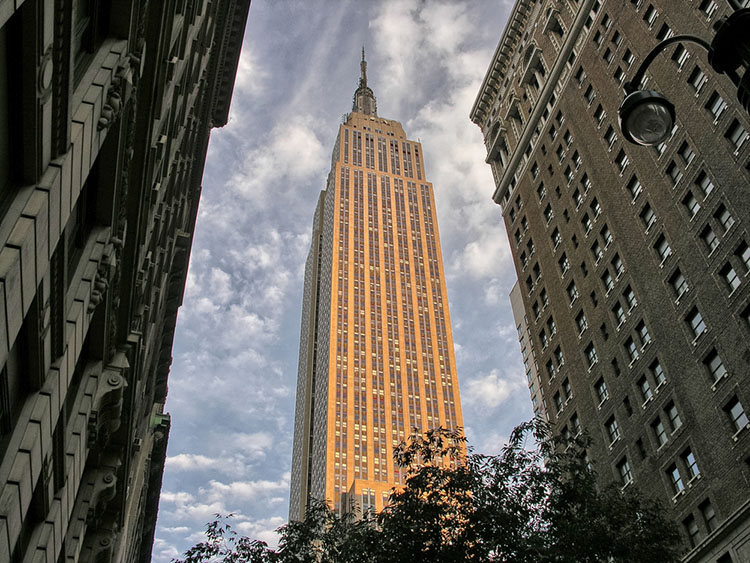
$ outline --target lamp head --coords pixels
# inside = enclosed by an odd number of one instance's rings
[[[647,146],[656,146],[669,136],[675,121],[675,112],[674,105],[660,93],[654,91],[638,90],[627,95],[618,110],[618,120],[624,137],[632,143]]]

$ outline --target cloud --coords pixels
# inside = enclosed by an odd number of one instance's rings
[[[464,380],[462,391],[462,403],[466,405],[494,409],[499,407],[516,391],[525,387],[525,381],[523,376],[517,374],[509,375],[501,375],[498,369],[484,375]]]

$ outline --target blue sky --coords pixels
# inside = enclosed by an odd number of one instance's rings
[[[358,79],[361,45],[367,49],[368,81],[377,98],[379,115],[402,122],[409,138],[422,140],[427,177],[434,184],[467,437],[478,452],[497,453],[514,425],[532,416],[508,295],[515,277],[499,207],[490,200],[494,187],[479,129],[467,118],[513,2],[402,0],[376,2],[320,0],[252,1],[228,126],[212,133],[184,303],[179,313],[167,405],[173,419],[152,561],[165,563],[199,540],[205,524],[217,513],[235,513],[235,526],[241,533],[275,543],[274,529],[286,522],[304,265],[315,204],[330,167],[331,153],[341,116],[350,110]]]

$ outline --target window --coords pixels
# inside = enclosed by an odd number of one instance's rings
[[[556,412],[559,413],[563,408],[563,404],[561,396],[559,392],[556,392],[553,398],[554,404],[555,404]],[[554,372],[550,377],[550,378],[554,377]],[[548,362],[548,366],[550,362]]]
[[[707,529],[710,532],[714,531],[717,527],[716,516],[715,512],[710,502],[711,501],[707,499],[702,503],[698,507],[700,511]]]
[[[705,172],[701,171],[697,177],[695,183],[698,187],[702,193],[704,197],[711,193],[714,189],[714,185],[710,179]]]
[[[544,349],[548,346],[548,338],[546,333],[543,329],[539,334],[539,339],[541,344],[541,348]]]
[[[714,214],[714,217],[721,225],[724,233],[727,231],[734,225],[735,221],[729,212],[722,203]]]
[[[578,151],[576,150],[573,155],[572,158],[573,163],[574,163],[576,168],[580,167],[582,163],[582,159]]]
[[[695,547],[699,543],[699,539],[700,533],[694,516],[691,514],[683,520],[683,527],[688,537],[691,547]]]
[[[582,67],[579,67],[576,72],[575,76],[574,77],[579,87],[581,86],[586,77],[586,73]]]
[[[553,217],[553,213],[552,210],[551,205],[548,204],[545,208],[544,211],[544,216],[546,220],[547,224],[549,224],[549,223]]]
[[[636,176],[633,176],[629,182],[627,188],[630,194],[632,199],[635,200],[639,194],[644,190],[640,182]]]
[[[564,252],[559,261],[558,261],[561,273],[564,276],[567,271],[569,270],[570,266],[570,264],[568,259],[565,253]]]
[[[720,276],[722,277],[728,288],[731,293],[740,285],[740,279],[731,264],[732,263],[727,262],[719,272]]]
[[[613,308],[612,311],[617,323],[618,328],[625,322],[626,318],[625,312],[623,308],[618,301]]]
[[[617,136],[612,126],[608,126],[604,136],[604,139],[610,149],[613,146],[617,139]]]
[[[737,248],[735,252],[735,256],[741,261],[741,264],[744,269],[744,273],[747,274],[750,272],[750,248],[744,240]]]
[[[616,253],[611,262],[611,264],[615,272],[616,278],[620,279],[620,277],[624,272],[624,265],[618,253],[617,255]]]
[[[713,16],[717,9],[717,5],[714,0],[703,0],[699,7],[700,12],[708,19],[709,19]]]
[[[714,118],[714,121],[718,121],[723,112],[727,109],[727,105],[723,98],[715,91],[714,91],[710,97],[705,107]]]
[[[534,162],[530,170],[531,175],[533,180],[537,178],[539,171],[538,163]]]
[[[558,345],[554,352],[555,361],[557,362],[559,368],[564,365],[564,359],[562,351]],[[570,384],[567,379],[563,382],[563,386],[566,398],[570,398]]]
[[[572,430],[574,436],[578,436],[581,432],[581,428],[580,421],[577,415],[577,414],[574,413],[570,420],[570,424],[571,432]]]
[[[586,357],[589,368],[592,368],[598,361],[598,359],[595,347],[593,343],[589,343],[584,352]]]
[[[640,218],[646,229],[647,232],[655,221],[656,217],[650,205],[651,204],[646,203],[642,210],[640,214]]]
[[[687,468],[689,477],[689,481],[699,476],[700,473],[694,453],[689,448],[682,453],[682,458],[686,468]]]
[[[675,403],[669,403],[665,410],[669,418],[673,434],[681,425],[681,420],[678,412],[674,404]]]
[[[587,320],[583,311],[580,311],[576,317],[576,324],[579,331],[579,335],[583,333],[587,328]]]
[[[588,233],[592,230],[593,226],[592,222],[588,214],[584,214],[584,215],[581,220],[582,225],[586,234],[588,235]]]
[[[657,389],[666,382],[666,380],[663,369],[659,361],[655,360],[649,367],[653,377],[657,384]]]
[[[673,36],[674,34],[670,27],[665,23],[663,23],[656,35],[657,40],[661,41],[668,38]]]
[[[701,207],[699,203],[691,191],[688,191],[682,201],[683,204],[686,208],[691,218],[693,218],[697,214]]]
[[[664,235],[660,235],[655,244],[654,243],[654,248],[660,258],[662,263],[670,256],[671,252],[671,248],[668,243]]]
[[[693,334],[696,339],[704,333],[707,329],[706,325],[703,319],[701,314],[695,306],[690,312],[686,318],[686,321],[690,328]]]
[[[549,302],[548,301],[548,296],[546,291],[543,287],[540,293],[540,299],[542,303],[543,309],[547,307]]]
[[[720,356],[715,348],[713,348],[706,357],[703,362],[714,384],[727,375],[727,371]]]
[[[682,69],[689,57],[689,53],[682,44],[678,44],[671,58],[675,63],[679,69]]]
[[[569,130],[566,130],[563,136],[563,139],[565,143],[569,148],[572,143],[573,139],[572,135]]]
[[[547,321],[547,326],[550,333],[550,337],[554,336],[556,333],[556,324],[553,318],[549,317]]]
[[[619,67],[618,66],[613,75],[613,77],[618,84],[621,84],[625,77],[625,73],[622,68]]]
[[[605,246],[605,248],[609,246],[609,245],[612,241],[613,238],[611,232],[606,224],[605,224],[600,232],[600,234],[604,242]]]
[[[718,246],[719,242],[717,237],[710,225],[707,225],[702,232],[700,236],[707,248],[710,253]]]
[[[706,81],[706,76],[700,67],[696,65],[688,78],[688,82],[692,87],[696,93],[697,96]]]
[[[637,346],[632,338],[629,338],[625,341],[624,346],[625,350],[629,358],[631,364],[639,358],[639,354]]]
[[[602,377],[595,383],[595,388],[600,404],[607,400],[609,398],[607,389],[606,384]]]
[[[670,278],[669,282],[675,294],[676,302],[680,299],[682,295],[688,291],[689,287],[684,276],[681,271],[677,269]]]
[[[679,470],[675,464],[672,464],[667,470],[668,475],[672,486],[673,493],[678,494],[684,491],[684,487]]]
[[[618,463],[617,468],[618,472],[623,486],[626,486],[632,482],[633,480],[630,466],[627,458],[624,458]]]
[[[546,189],[543,183],[542,183],[538,186],[537,191],[538,197],[540,201],[545,197],[546,193]]]
[[[596,93],[592,85],[589,85],[586,90],[584,94],[585,99],[586,99],[589,105],[593,102],[596,96]]]
[[[603,37],[600,31],[597,31],[594,36],[593,38],[593,42],[597,45],[597,47],[601,46],[603,39]]]
[[[683,142],[678,151],[678,153],[681,157],[687,166],[691,163],[695,156],[695,153],[686,140],[685,142]]]
[[[735,395],[727,404],[724,408],[736,432],[742,430],[747,427],[750,422],[744,409],[738,398]]]
[[[652,398],[653,394],[647,377],[644,374],[638,381],[638,387],[640,391],[642,399],[644,403]]]
[[[673,186],[676,186],[682,177],[682,171],[676,163],[672,160],[666,170],[667,175],[668,175]]]
[[[580,208],[581,205],[583,201],[583,197],[579,189],[577,188],[576,188],[572,196],[573,200],[576,205],[576,209]]]
[[[594,118],[597,124],[597,126],[600,126],[606,116],[606,114],[601,104],[599,104],[596,109],[593,115]]]
[[[658,15],[657,10],[650,3],[644,13],[643,20],[650,27],[652,26]]]
[[[599,263],[598,262],[603,256],[603,251],[598,241],[595,241],[591,248],[591,251],[595,259],[595,263]]]
[[[614,286],[614,282],[612,277],[609,271],[605,271],[601,276],[601,280],[607,294],[609,293]]]
[[[560,232],[558,228],[556,226],[551,235],[551,239],[553,243],[553,248],[556,249],[560,245],[562,241],[562,237]]]
[[[576,284],[572,281],[567,288],[567,292],[569,299],[569,303],[572,305],[577,298],[578,300],[579,294]]]
[[[657,417],[652,424],[652,429],[659,445],[659,447],[665,444],[668,440],[668,438],[663,424],[660,418]]]
[[[734,147],[738,150],[744,143],[747,138],[747,134],[746,130],[742,126],[737,119],[734,119],[725,134],[725,138],[727,138]]]
[[[634,56],[630,49],[626,49],[626,50],[623,55],[622,59],[626,66],[630,67],[634,61]]]
[[[641,346],[644,347],[651,342],[651,337],[645,324],[642,320],[636,327],[636,331],[637,331],[641,342]]]
[[[615,162],[620,173],[623,173],[629,162],[629,159],[623,149],[621,149],[617,156]]]

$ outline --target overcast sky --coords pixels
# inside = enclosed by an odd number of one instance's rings
[[[217,513],[235,513],[235,527],[243,534],[275,543],[274,529],[286,523],[304,267],[316,200],[325,183],[336,133],[343,114],[350,111],[358,80],[361,46],[366,45],[369,83],[377,98],[379,115],[402,122],[409,138],[422,141],[427,177],[434,185],[447,281],[466,434],[477,452],[497,454],[513,426],[532,416],[508,295],[515,278],[500,210],[490,199],[494,188],[480,132],[468,116],[512,5],[512,0],[424,1],[252,0],[228,126],[212,133],[184,303],[179,313],[167,403],[172,420],[153,559],[157,563],[167,562],[200,539],[205,525]]]

